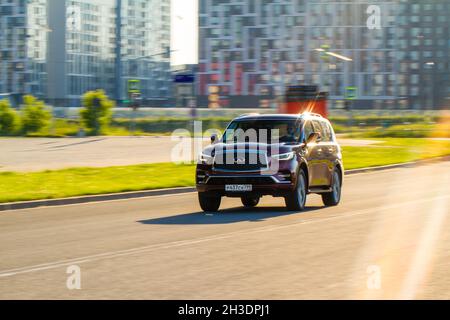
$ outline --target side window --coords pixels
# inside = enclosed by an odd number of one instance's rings
[[[321,121],[320,123],[321,125],[323,134],[322,135],[322,141],[325,142],[331,142],[332,140],[332,132],[330,127],[328,123],[324,121]]]
[[[314,129],[311,121],[307,121],[304,127],[304,141],[302,142],[306,142],[306,141],[312,133],[316,132],[315,131]]]
[[[330,141],[333,141],[334,136],[333,132],[334,132],[332,127],[331,124],[327,123],[326,125],[328,129],[330,137]]]
[[[314,128],[314,132],[317,132],[321,134],[322,141],[326,141],[325,132],[322,126],[320,121],[316,120],[313,121]]]
[[[321,135],[322,142],[331,142],[332,140],[332,132],[330,127],[327,122],[323,121],[315,120],[313,122],[314,126],[314,130],[315,132],[319,132]]]

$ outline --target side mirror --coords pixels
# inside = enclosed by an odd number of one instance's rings
[[[218,138],[217,134],[213,134],[211,137],[211,144],[215,144],[218,140]]]
[[[306,141],[306,145],[313,143],[316,143],[321,141],[321,134],[317,132],[315,132],[310,135]]]

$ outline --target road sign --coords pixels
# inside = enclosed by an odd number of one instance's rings
[[[358,88],[356,87],[346,87],[345,94],[345,99],[348,100],[356,100],[358,96]]]
[[[174,80],[175,83],[194,83],[195,81],[195,75],[193,74],[182,74],[178,75],[175,75]]]

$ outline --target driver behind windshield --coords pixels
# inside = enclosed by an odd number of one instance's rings
[[[294,125],[295,124],[288,124],[286,132],[286,135],[285,135],[280,138],[280,142],[285,143],[294,143],[299,141],[300,135],[300,129],[299,127]]]

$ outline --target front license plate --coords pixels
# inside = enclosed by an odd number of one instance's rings
[[[229,192],[251,192],[253,189],[252,185],[226,185],[225,188],[226,191]]]

